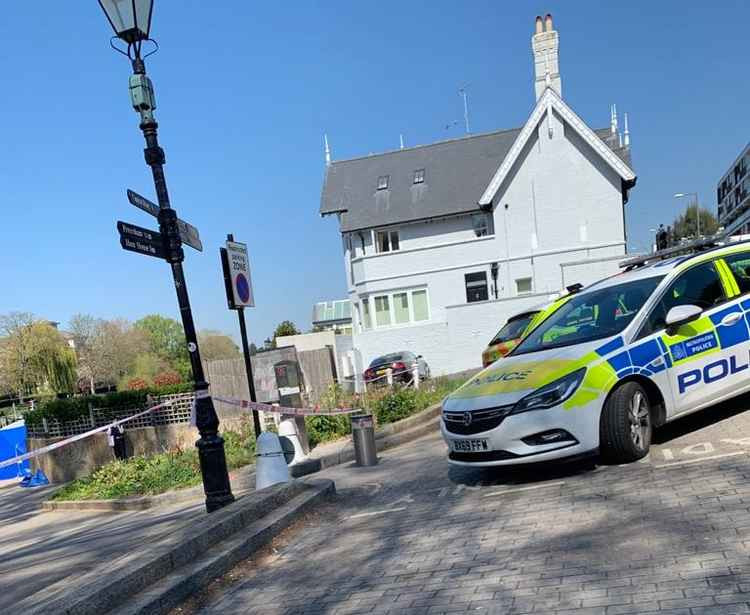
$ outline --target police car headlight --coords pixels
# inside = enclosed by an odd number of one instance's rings
[[[558,405],[568,399],[577,389],[580,385],[587,369],[584,367],[569,374],[561,378],[534,391],[517,402],[512,410],[511,414],[516,414],[532,410],[545,409]]]

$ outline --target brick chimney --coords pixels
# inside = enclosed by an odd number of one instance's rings
[[[541,96],[547,87],[551,87],[561,96],[561,80],[559,70],[559,38],[558,33],[553,27],[552,14],[548,14],[543,18],[537,15],[535,23],[535,32],[532,38],[532,48],[534,57],[535,79],[535,92],[537,101]]]

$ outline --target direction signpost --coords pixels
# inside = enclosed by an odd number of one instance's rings
[[[177,223],[181,241],[198,251],[202,251],[203,247],[199,235],[198,229],[192,225],[178,218]],[[127,191],[127,198],[131,204],[157,218],[159,214],[159,206],[148,199],[129,189]]]
[[[131,224],[118,221],[117,228],[120,234],[120,245],[126,250],[159,258],[165,258],[165,252],[163,246],[163,240],[160,233]]]
[[[226,248],[220,248],[220,254],[227,298],[229,309],[237,310],[239,322],[250,400],[254,402],[257,401],[248,342],[244,311],[244,307],[255,307],[247,248],[245,243],[234,242],[234,236],[230,233],[227,237]],[[258,411],[253,410],[253,421],[256,440],[261,432],[261,428]]]

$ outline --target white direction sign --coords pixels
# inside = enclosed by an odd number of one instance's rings
[[[252,285],[249,261],[246,244],[232,241],[226,241],[227,257],[232,287],[234,301],[235,307],[255,307]]]

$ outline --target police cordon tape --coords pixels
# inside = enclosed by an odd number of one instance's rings
[[[319,405],[306,408],[294,408],[234,398],[228,398],[217,396],[212,396],[215,401],[253,410],[287,415],[312,416],[318,415],[323,416],[343,415],[361,412],[361,408],[345,408],[321,409]],[[169,406],[173,402],[165,402],[128,417],[114,421],[108,424],[68,438],[13,458],[0,461],[0,469],[23,462],[75,442],[105,431],[114,426],[122,424],[140,417],[153,411]],[[198,391],[195,398],[197,399],[211,396],[207,391]],[[191,412],[190,424],[195,425],[195,400]],[[391,376],[412,371],[411,369],[392,372]],[[372,382],[388,377],[385,375],[366,381]]]
[[[83,433],[72,436],[68,438],[24,454],[7,460],[0,461],[0,468],[6,467],[20,463],[28,459],[34,458],[77,441],[79,441],[101,432],[105,431],[116,425],[122,424],[140,417],[154,411],[168,406],[173,403],[170,401],[152,407],[128,417],[114,421],[104,426],[98,427]]]

